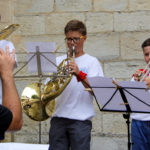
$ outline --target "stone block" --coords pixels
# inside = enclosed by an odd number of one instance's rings
[[[37,121],[31,120],[28,116],[27,117],[25,113],[23,113],[23,126],[21,130],[15,133],[15,135],[23,135],[27,134],[36,135],[38,136],[40,131],[39,128],[39,122]],[[43,122],[42,120],[41,125],[41,134],[47,134],[47,126],[44,120]]]
[[[54,13],[49,15],[46,17],[46,34],[64,34],[64,29],[66,25],[69,21],[73,19],[77,19],[81,21],[85,22],[85,14],[83,13],[60,13],[62,14],[58,13]]]
[[[0,14],[1,16],[0,23],[3,22],[1,23],[11,22],[11,1],[0,1],[0,7],[1,5],[0,10]]]
[[[47,128],[47,134],[49,134],[50,124],[51,118],[50,118],[45,121]]]
[[[92,136],[91,141],[91,150],[101,150],[99,149],[104,150],[127,150],[127,138],[123,137],[123,138],[116,137],[118,138],[110,137],[106,137]]]
[[[0,33],[1,31],[2,30],[6,27],[10,25],[10,23],[1,23],[0,21]]]
[[[16,0],[13,0],[14,15],[15,14],[20,14],[35,13],[51,12],[53,12],[54,8],[54,0],[41,0],[43,1],[39,0],[18,0],[20,1]]]
[[[1,141],[2,143],[13,142],[12,140],[11,142],[11,133],[5,133],[5,139]]]
[[[115,134],[117,135],[122,134],[126,135],[127,134],[127,130],[126,121],[123,117],[122,113],[113,113],[105,112],[107,113],[103,113],[103,132],[104,134],[108,134],[112,135],[110,134]]]
[[[16,50],[17,48],[21,42],[22,40],[22,36],[20,35],[12,35],[11,38],[11,42],[14,44],[15,48]],[[22,50],[22,52],[23,52],[23,51]]]
[[[93,103],[96,116],[98,113],[98,115],[102,113],[103,112],[100,112],[99,108],[96,102],[95,98],[93,98]],[[99,103],[100,108],[101,106],[101,104]]]
[[[149,33],[147,32],[126,32],[128,33],[123,33],[121,36],[121,57],[124,59],[142,59],[144,58],[143,53],[143,51],[141,47],[142,43],[148,38],[149,38]]]
[[[18,135],[17,133],[14,137],[14,142],[17,143],[28,143],[35,144],[39,144],[39,135],[37,134],[38,135],[33,135],[29,133],[30,134],[26,134],[26,137],[23,133],[23,135]],[[49,139],[49,135],[48,134],[46,135],[41,135],[41,144],[48,144]]]
[[[114,29],[116,32],[131,31],[146,31],[150,30],[150,26],[148,25],[150,22],[149,18],[150,16],[150,12],[142,11],[141,12],[137,12],[125,13],[115,12],[114,15]]]
[[[99,32],[103,33],[113,31],[113,13],[98,12],[96,13],[86,13],[86,22],[87,32],[90,33],[99,33]]]
[[[141,60],[142,61],[138,60],[140,61],[126,61],[110,62],[105,62],[104,65],[104,71],[105,77],[114,78],[130,78],[130,80],[133,74],[134,74],[136,70],[143,68],[145,68],[146,64],[145,62]]]
[[[92,7],[92,0],[71,0],[73,1],[67,0],[56,0],[55,3],[56,7],[56,11],[59,12],[73,11],[77,11],[75,12],[80,11],[80,12],[83,11],[91,11]]]
[[[16,15],[15,17],[14,15],[13,22],[14,22],[18,24],[20,24],[20,26],[15,32],[16,35],[40,35],[45,34],[45,15],[25,15],[27,16]]]
[[[94,116],[92,120],[92,133],[101,133],[102,131],[102,124],[103,120],[102,122],[102,116],[100,112]]]
[[[126,11],[127,10],[128,2],[127,0],[119,0],[121,1],[115,0],[110,0],[112,1],[108,0],[100,0],[102,1],[98,0],[94,0],[94,11]]]
[[[89,54],[101,60],[116,59],[120,56],[119,47],[119,35],[115,33],[110,33],[112,34],[96,34],[88,35],[87,37],[87,41],[85,43],[84,51]]]
[[[143,11],[147,10],[150,10],[150,1],[148,0],[130,0],[129,5],[129,9],[130,11],[134,11],[145,10]]]

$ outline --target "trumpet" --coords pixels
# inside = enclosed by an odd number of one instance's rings
[[[149,62],[143,71],[144,72],[140,74],[139,77],[139,81],[141,82],[146,78],[144,77],[148,77],[147,76],[150,71],[150,66],[149,68],[150,64],[150,60]]]

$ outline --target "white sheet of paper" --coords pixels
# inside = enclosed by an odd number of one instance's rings
[[[49,145],[47,144],[31,144],[17,143],[1,143],[0,146],[0,150],[48,150]]]
[[[57,67],[51,63],[52,62],[56,65],[56,55],[52,53],[48,53],[44,54],[44,53],[42,54],[46,57],[45,59],[42,55],[40,55],[41,65],[41,71],[44,72],[57,72]],[[26,45],[26,49],[29,53],[32,52],[36,52],[36,46],[39,46],[39,51],[42,53],[43,52],[54,52],[55,48],[55,43],[45,42],[27,42]],[[37,58],[35,55],[32,59],[28,64],[28,69],[29,73],[38,72],[37,65]],[[29,61],[29,59],[35,54],[31,54],[27,55],[27,61]],[[46,58],[48,58],[51,61],[51,62],[49,62]]]
[[[126,92],[125,90],[125,94],[128,101],[130,105],[132,111],[141,111],[146,112],[144,111],[150,112],[150,107],[146,105],[146,104],[150,105],[150,95],[149,91],[145,91],[145,87],[146,89],[147,87],[145,83],[146,82],[137,82],[127,81],[125,82],[118,82],[119,85],[123,87],[128,91]],[[127,87],[130,88],[128,87],[137,88],[138,86],[138,89],[127,89]],[[144,89],[140,89],[140,88],[144,88]],[[145,102],[147,104],[142,103]],[[141,101],[139,101],[140,99]],[[143,102],[141,102],[142,100]],[[132,94],[129,94],[130,93]]]
[[[88,78],[90,85],[94,91],[93,91],[98,101],[102,106],[102,107],[105,106],[104,109],[105,110],[113,110],[122,111],[126,111],[127,109],[125,105],[120,105],[121,103],[125,103],[124,102],[118,89],[117,93],[116,90],[116,84],[115,86],[112,82],[113,80],[109,78],[103,77],[91,77],[93,78]],[[125,81],[127,82],[119,81],[121,82],[117,82],[120,87],[125,88],[124,92],[129,104],[132,111],[149,112],[150,112],[150,107],[146,105],[147,104],[150,105],[150,99],[149,101],[150,94],[148,90],[146,93],[145,89],[139,89],[142,88],[147,88],[145,82],[137,82]],[[137,89],[127,89],[129,88],[139,88]],[[141,101],[137,100],[140,99]],[[127,91],[127,92],[125,91],[126,89]],[[147,103],[145,104],[143,103]],[[144,102],[141,102],[142,101]]]

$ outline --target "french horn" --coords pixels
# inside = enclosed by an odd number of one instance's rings
[[[57,73],[52,73],[53,77],[50,77],[50,81],[46,84],[47,85],[41,84],[41,89],[39,87],[39,83],[33,83],[29,85],[23,90],[21,98],[21,102],[22,108],[25,114],[31,119],[35,121],[43,121],[47,119],[52,116],[53,113],[55,108],[55,98],[59,96],[63,91],[69,83],[71,80],[73,75],[67,73],[69,72],[66,70],[66,66],[65,64],[68,60],[73,61],[71,58],[69,58],[62,61],[57,68]],[[39,105],[41,99],[41,114],[40,116],[39,109],[40,111],[40,107]],[[64,75],[69,76],[67,77],[56,77],[58,76],[62,76]],[[40,92],[41,90],[41,93]],[[41,98],[40,96],[41,95]]]

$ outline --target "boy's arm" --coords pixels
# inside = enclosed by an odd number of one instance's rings
[[[75,72],[75,75],[79,75],[80,70],[79,69],[76,63],[74,62],[69,62],[69,67],[71,70],[70,69],[69,73],[74,74]],[[88,79],[89,78],[85,77],[82,82],[82,79],[81,82],[85,88],[89,88],[88,84],[89,85],[90,85],[88,81]],[[97,74],[99,75],[102,76],[104,76],[103,73],[103,71],[101,69],[101,67],[99,72],[102,72]],[[88,91],[92,96],[93,94],[93,92],[89,91]],[[66,69],[68,69],[68,66],[66,66]],[[98,68],[97,67],[97,69],[98,69]],[[86,83],[85,84],[85,82],[86,82]]]

